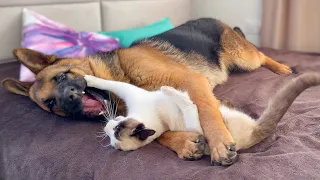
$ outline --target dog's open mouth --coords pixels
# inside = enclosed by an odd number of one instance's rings
[[[86,114],[93,116],[98,116],[103,114],[103,112],[108,111],[110,110],[108,108],[107,110],[108,104],[111,101],[110,94],[102,90],[101,90],[94,88],[89,88],[87,87],[82,93],[82,98],[83,112]]]

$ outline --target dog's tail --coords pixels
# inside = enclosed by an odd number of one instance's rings
[[[320,85],[320,73],[307,73],[302,75],[301,75],[291,81],[286,85],[282,88],[280,90],[272,100],[271,100],[261,116],[257,121],[257,125],[254,129],[251,135],[251,139],[247,146],[242,149],[248,148],[260,142],[267,137],[272,133],[273,133],[277,125],[288,109],[296,98],[298,96],[306,89],[315,86]]]
[[[235,31],[241,36],[245,39],[246,39],[246,38],[242,30],[238,27],[234,27],[233,30]]]

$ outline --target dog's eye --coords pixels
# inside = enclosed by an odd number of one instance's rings
[[[67,73],[69,72],[62,72],[64,73],[60,73],[55,76],[52,80],[58,83],[60,83],[67,79]]]
[[[46,105],[50,110],[52,113],[53,107],[54,107],[56,103],[56,99],[52,98],[53,99],[48,99],[45,101],[44,102]]]

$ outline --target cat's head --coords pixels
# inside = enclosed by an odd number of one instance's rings
[[[154,139],[150,138],[155,134],[155,130],[150,129],[146,128],[144,124],[137,120],[138,119],[127,117],[119,116],[114,119],[108,121],[104,129],[104,130],[109,137],[110,139],[110,145],[117,149],[119,149],[125,151],[134,150],[145,145],[149,143]]]

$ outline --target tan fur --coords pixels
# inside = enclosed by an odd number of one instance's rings
[[[245,40],[229,27],[222,24],[225,30],[221,40],[225,52],[220,55],[221,69],[209,63],[200,55],[194,52],[184,53],[176,49],[168,43],[160,42],[146,42],[130,48],[116,50],[114,54],[103,59],[93,56],[82,59],[58,59],[54,56],[44,55],[38,52],[24,49],[15,50],[14,52],[18,59],[35,72],[38,73],[37,80],[31,87],[29,91],[29,97],[44,109],[48,111],[48,108],[44,106],[43,101],[52,95],[55,84],[49,80],[57,73],[68,70],[72,72],[73,78],[81,77],[85,74],[93,75],[105,79],[128,82],[148,90],[152,90],[159,89],[161,85],[166,85],[188,91],[191,99],[198,105],[201,125],[208,140],[212,154],[211,155],[212,160],[221,161],[221,159],[228,159],[227,155],[229,151],[226,147],[232,146],[234,141],[224,124],[219,109],[219,102],[212,93],[212,88],[216,85],[222,83],[227,80],[228,70],[234,66],[238,66],[244,69],[251,70],[264,65],[268,68],[278,73],[288,74],[287,66],[275,63],[270,59],[265,58],[255,47]],[[172,136],[169,142],[160,138],[160,142],[167,146],[173,146],[172,142],[182,145],[173,149],[179,154],[185,152],[192,152],[186,144],[190,144],[190,136],[194,137],[194,133],[182,132],[178,134],[180,138]],[[12,92],[19,93],[23,93],[19,88],[18,81],[15,84],[9,83],[11,88],[6,87]],[[54,109],[55,114],[64,115],[60,109]]]
[[[199,151],[199,148],[195,143],[196,142],[202,137],[199,134],[191,132],[186,132],[188,133],[182,132],[172,131],[168,131],[164,133],[163,133],[160,138],[157,139],[158,142],[164,146],[172,150],[178,154],[179,158],[184,159],[188,159],[193,158],[197,159],[203,155],[203,152]],[[200,148],[200,149],[204,149],[205,148]]]
[[[224,27],[224,31],[222,35],[222,45],[224,52],[220,54],[223,65],[228,69],[231,69],[235,67],[239,67],[246,70],[253,70],[258,68],[262,65],[274,72],[278,74],[283,74],[287,75],[292,73],[291,69],[287,66],[279,63],[266,56],[261,52],[258,51],[255,46],[250,43],[229,27],[227,25],[223,25]]]
[[[2,83],[4,87],[8,89],[8,90],[17,94],[25,96],[29,96],[29,90],[33,83],[34,82],[21,82],[15,79],[7,78],[9,79],[7,79]]]
[[[205,76],[209,81],[213,89],[217,84],[221,84],[226,81],[228,76],[228,72],[225,66],[224,65],[221,69],[215,65],[211,64],[207,61],[205,59],[203,56],[194,52],[182,52],[173,46],[169,43],[164,41],[143,40],[142,42],[147,45],[158,50],[180,64],[182,64],[190,70],[196,72]]]

